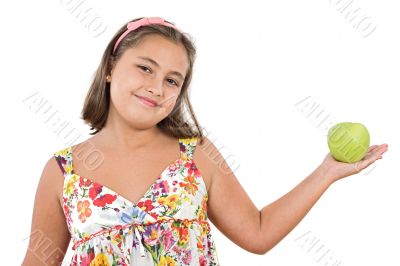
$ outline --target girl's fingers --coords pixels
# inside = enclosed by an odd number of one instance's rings
[[[382,144],[380,145],[373,145],[368,148],[367,155],[371,155],[376,153],[377,152],[382,153],[386,152],[388,145],[386,144]]]
[[[367,151],[367,153],[371,152],[377,147],[379,146],[377,145],[373,145],[369,147]]]
[[[353,164],[353,166],[357,173],[364,169],[373,163],[377,160],[382,159],[382,154],[386,152],[388,148],[388,144],[384,144],[380,145],[373,145],[369,147],[368,152],[364,158],[362,160],[357,162]]]
[[[382,158],[382,154],[383,154],[387,151],[388,147],[388,145],[386,144],[382,144],[379,148],[378,152],[379,156],[379,160],[380,159]]]
[[[382,144],[370,151],[366,157],[366,159],[372,159],[373,161],[377,160],[382,159],[382,154],[386,152],[387,150],[387,144]]]
[[[367,151],[367,152],[364,157],[364,158],[368,158],[376,151],[377,147],[377,145],[372,145],[374,146],[370,146]]]

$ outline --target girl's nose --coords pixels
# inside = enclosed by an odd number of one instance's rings
[[[162,96],[163,94],[163,86],[162,81],[157,80],[159,79],[155,79],[149,83],[147,88],[146,90],[154,95],[158,96]]]

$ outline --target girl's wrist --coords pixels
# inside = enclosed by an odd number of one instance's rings
[[[315,169],[315,172],[325,181],[330,185],[334,183],[334,182],[338,180],[338,178],[335,178],[335,177],[326,165],[322,164]]]

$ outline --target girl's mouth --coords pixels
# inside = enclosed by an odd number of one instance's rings
[[[145,105],[151,107],[156,107],[159,106],[155,103],[146,99],[146,98],[135,95],[140,101],[141,102]]]

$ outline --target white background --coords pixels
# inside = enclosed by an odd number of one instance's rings
[[[130,19],[143,16],[160,16],[175,23],[194,38],[199,52],[190,93],[195,112],[201,124],[209,133],[209,137],[236,169],[235,174],[256,205],[260,209],[288,192],[318,166],[327,152],[326,130],[332,123],[346,121],[363,123],[370,130],[371,144],[389,143],[389,151],[366,171],[339,181],[331,186],[296,228],[266,255],[251,254],[236,245],[211,225],[221,265],[315,266],[320,265],[334,265],[333,260],[352,266],[398,265],[398,240],[400,236],[398,208],[400,197],[398,192],[399,138],[398,100],[399,78],[399,3],[395,1],[275,1],[268,3],[261,1],[69,1],[26,1],[18,0],[0,4],[2,94],[1,157],[2,172],[1,215],[2,240],[0,245],[2,265],[20,265],[25,254],[29,236],[35,190],[45,163],[53,153],[71,144],[64,138],[54,133],[57,123],[55,119],[47,121],[50,115],[30,109],[25,99],[37,93],[45,100],[61,121],[70,123],[69,128],[82,135],[79,141],[89,138],[89,128],[79,118],[84,98],[91,78],[107,44],[118,28]],[[99,35],[76,15],[89,8],[104,32]],[[304,242],[304,234],[318,242],[314,248]],[[351,22],[352,13],[346,17],[346,13],[355,10],[358,15]],[[80,6],[75,12],[68,9],[80,2]],[[329,253],[319,261],[323,251]],[[349,7],[341,12],[346,2]],[[311,112],[313,104],[317,111]]]

